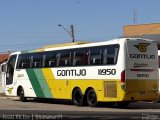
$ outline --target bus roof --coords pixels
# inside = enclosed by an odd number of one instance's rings
[[[53,48],[67,46],[78,45],[90,43],[91,42],[75,42],[71,43],[68,43],[58,44],[46,46],[43,47],[44,49],[49,48]]]
[[[44,46],[44,47],[32,50],[26,50],[12,53],[14,54],[29,53],[40,52],[47,51],[56,50],[63,49],[74,48],[83,47],[81,46],[86,47],[89,45],[90,46],[103,45],[107,43],[107,44],[111,44],[122,43],[126,41],[127,40],[137,40],[135,39],[139,40],[143,38],[117,38],[119,39],[115,39],[99,42],[81,42],[67,43],[59,44]],[[143,39],[146,40],[150,40],[148,39]],[[153,41],[152,39],[151,41]]]

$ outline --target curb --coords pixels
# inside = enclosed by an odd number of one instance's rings
[[[14,99],[14,100],[18,99],[18,97],[14,97],[4,96],[0,96],[0,99]]]

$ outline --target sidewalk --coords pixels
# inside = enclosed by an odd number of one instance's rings
[[[0,99],[18,99],[18,97],[11,96],[7,96],[3,93],[0,93]]]
[[[0,97],[2,97],[6,96],[4,93],[0,93]]]

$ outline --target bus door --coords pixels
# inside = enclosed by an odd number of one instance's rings
[[[11,87],[11,86],[13,82],[14,72],[15,68],[15,64],[17,55],[14,55],[10,56],[8,61],[7,64],[6,80],[6,93],[5,91],[6,95],[12,94],[13,87]]]
[[[126,51],[126,67],[125,74],[126,82],[125,80],[126,86],[126,91],[135,92],[141,92],[141,94],[145,94],[146,92],[157,91],[158,89],[158,57],[157,46],[155,42],[153,41],[149,41],[141,39],[133,39],[135,40],[130,39],[132,40],[127,40],[126,45],[127,50]]]

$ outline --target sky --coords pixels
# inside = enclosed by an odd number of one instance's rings
[[[75,41],[84,41],[95,42],[104,41],[117,38],[123,36],[123,26],[127,25],[140,24],[156,23],[160,23],[160,6],[160,0],[0,0],[0,52],[13,51],[25,50],[29,50],[33,49],[40,48],[47,45],[72,42],[72,38],[63,28],[58,26],[59,23],[66,29],[70,32],[70,26],[74,24]],[[134,12],[136,17],[136,21],[134,21]]]

